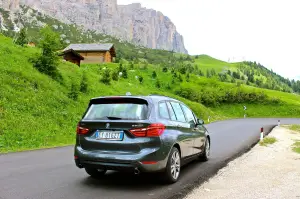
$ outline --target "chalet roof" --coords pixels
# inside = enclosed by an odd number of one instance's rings
[[[110,51],[111,49],[114,45],[110,43],[104,43],[102,44],[71,44],[62,51],[65,51],[71,49],[73,49],[75,51]]]
[[[67,54],[67,53],[71,53],[76,56],[82,60],[84,60],[84,57],[82,56],[78,53],[72,49],[69,49],[65,50],[63,52],[59,53],[59,57],[60,56]]]

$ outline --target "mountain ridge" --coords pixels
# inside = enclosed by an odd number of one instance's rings
[[[159,11],[142,7],[140,3],[136,3],[127,5],[118,5],[116,0],[71,0],[65,1],[55,0],[51,1],[45,0],[0,0],[0,7],[14,12],[20,8],[20,5],[24,5],[32,8],[61,21],[68,24],[75,24],[82,27],[87,30],[94,30],[100,33],[116,37],[122,40],[138,45],[154,49],[160,49],[187,54],[189,52],[185,49],[183,36],[178,33],[175,24],[166,16],[165,16]]]

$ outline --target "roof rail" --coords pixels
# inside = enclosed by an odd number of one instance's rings
[[[171,97],[163,95],[155,94],[149,94],[149,96],[159,96],[166,97],[170,98]]]

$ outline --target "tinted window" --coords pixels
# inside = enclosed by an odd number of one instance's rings
[[[175,114],[173,108],[169,102],[167,102],[167,104],[169,111],[171,119],[171,120],[176,121],[177,119]]]
[[[171,104],[174,110],[177,120],[178,121],[182,122],[186,122],[186,120],[183,112],[179,103],[173,102],[171,102]]]
[[[123,103],[107,103],[103,104],[92,104],[87,112],[87,113],[84,118],[86,120],[106,120],[110,118],[114,119],[133,120],[142,120],[146,119],[147,113],[147,105],[145,104],[124,103]]]
[[[159,102],[159,113],[160,117],[166,119],[170,119],[167,106],[165,102],[161,102],[160,104]]]
[[[194,116],[192,111],[186,106],[182,104],[181,105],[186,115],[188,122],[192,124],[196,124]]]

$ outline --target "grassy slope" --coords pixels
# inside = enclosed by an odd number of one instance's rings
[[[27,60],[37,52],[37,49],[23,48],[12,44],[12,40],[4,37],[0,35],[0,72],[1,76],[0,99],[0,152],[13,151],[18,151],[37,148],[64,145],[69,144],[74,142],[76,123],[80,118],[87,105],[89,99],[96,96],[120,94],[124,94],[129,91],[135,94],[149,94],[157,91],[153,85],[152,80],[146,78],[143,85],[138,84],[134,76],[139,73],[128,72],[129,79],[115,82],[109,87],[99,82],[101,69],[105,66],[93,65],[79,68],[72,64],[64,62],[60,65],[59,69],[64,79],[64,86],[58,83],[47,76],[39,73]],[[88,75],[89,93],[80,95],[78,100],[74,101],[68,98],[68,94],[72,82],[78,85],[84,72]],[[202,105],[185,100],[199,115],[212,114],[210,110],[206,108]],[[118,66],[116,64],[109,64],[110,69]],[[170,94],[161,92],[161,94]],[[143,74],[147,75],[147,71]]]
[[[64,80],[63,86],[45,75],[41,74],[33,68],[27,60],[39,51],[35,48],[22,48],[13,44],[12,40],[0,35],[0,75],[1,79],[0,96],[0,152],[17,151],[38,148],[66,145],[74,142],[75,130],[77,122],[80,118],[90,98],[97,96],[110,95],[117,95],[124,94],[128,91],[134,94],[141,94],[146,95],[152,93],[157,93],[174,97],[182,100],[190,106],[191,106],[198,116],[205,119],[209,116],[212,116],[212,120],[219,120],[228,118],[241,117],[243,113],[241,104],[222,105],[218,107],[208,108],[199,103],[193,102],[179,97],[173,94],[173,90],[179,86],[179,82],[173,85],[170,71],[167,73],[161,73],[161,66],[149,65],[147,71],[139,68],[144,64],[136,64],[134,70],[128,72],[129,79],[122,79],[116,82],[115,81],[109,86],[103,84],[99,81],[104,66],[112,69],[116,68],[119,64],[88,65],[84,65],[80,68],[72,64],[63,61],[58,68],[63,76]],[[300,97],[297,95],[266,90],[270,96],[275,95],[280,97],[284,103],[278,107],[272,107],[268,105],[250,104],[248,106],[249,115],[253,117],[272,116],[300,117],[299,105]],[[79,86],[83,73],[87,73],[89,86],[89,92],[86,94],[81,93],[78,100],[74,101],[68,98],[68,95],[72,82]],[[191,76],[191,81],[183,83],[189,87],[196,87],[200,89],[202,87],[212,87],[214,80],[201,77]],[[151,74],[155,70],[162,85],[162,89],[156,89],[155,84],[156,80],[152,79]],[[215,85],[227,88],[235,87],[235,84],[223,83],[220,82]],[[135,78],[136,75],[145,77],[142,85]],[[242,86],[248,90],[257,89],[247,86]],[[202,62],[209,63],[209,57]],[[218,66],[214,59],[212,65]],[[167,84],[171,85],[171,89],[167,88]]]

